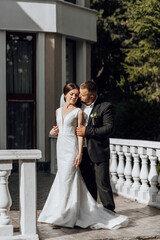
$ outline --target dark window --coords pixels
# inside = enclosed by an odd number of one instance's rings
[[[7,145],[8,149],[30,149],[36,147],[36,118],[35,120],[36,112],[36,72],[35,65],[36,67],[35,58],[36,55],[35,50],[35,41],[36,37],[35,34],[15,33],[7,33],[6,40],[6,55],[7,59],[6,63],[7,93]]]
[[[67,84],[69,82],[76,82],[76,41],[68,39],[66,39],[66,80]]]

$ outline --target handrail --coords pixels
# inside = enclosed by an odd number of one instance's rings
[[[113,138],[110,138],[110,144],[122,145],[123,147],[123,145],[128,146],[134,146],[138,147],[151,148],[160,149],[160,142],[156,141],[139,140],[123,139]]]
[[[41,151],[36,149],[30,150],[0,150],[0,240],[20,239],[33,240],[38,240],[37,230],[36,215],[37,215],[36,211],[37,207],[36,196],[37,191],[36,186],[36,160],[42,157]],[[8,213],[10,209],[12,203],[11,198],[8,187],[8,178],[11,173],[12,167],[12,163],[15,159],[19,161],[19,187],[20,209],[20,236],[14,236],[12,222]]]
[[[123,196],[137,201],[143,203],[160,208],[160,192],[158,187],[160,186],[160,174],[159,170],[160,154],[160,142],[151,141],[135,140],[118,139],[110,138],[111,161],[110,168],[111,176],[111,180],[113,191],[118,194]]]

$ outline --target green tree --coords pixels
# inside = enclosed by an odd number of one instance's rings
[[[91,54],[92,52],[92,78],[96,80],[101,93],[105,94],[106,92],[116,88],[118,83],[120,83],[120,77],[122,74],[125,75],[123,68],[121,64],[124,58],[124,54],[121,50],[121,47],[126,44],[126,35],[128,34],[126,24],[126,16],[124,15],[125,9],[121,3],[117,0],[91,0],[91,7],[97,10],[97,43],[93,44]]]
[[[160,58],[159,54],[160,36],[159,32],[160,30],[160,12],[158,0],[92,0],[92,8],[97,9],[97,24],[98,30],[97,43],[92,45],[92,77],[96,80],[102,94],[111,100],[115,109],[115,126],[114,137],[134,139],[160,140],[160,117],[159,113],[160,109],[160,103],[157,102],[159,95],[159,65]]]
[[[158,101],[160,100],[160,0],[121,0],[126,9],[126,19],[128,19],[128,28],[131,34],[129,47],[124,48],[124,52],[126,55],[125,60],[123,65],[125,70],[128,75],[128,79],[122,78],[120,83],[121,87],[125,86],[126,82],[129,83],[129,88],[130,92],[143,96],[147,101],[155,99]]]

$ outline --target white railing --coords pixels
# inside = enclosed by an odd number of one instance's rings
[[[36,206],[36,191],[37,193],[36,184],[36,160],[41,158],[41,150],[0,150],[0,240],[20,239],[31,240],[38,240],[36,220],[37,219],[36,215],[37,215],[36,211],[37,207]],[[20,209],[20,235],[14,236],[12,222],[10,217],[9,212],[12,202],[8,187],[8,178],[11,173],[12,167],[12,162],[15,160],[19,160],[19,187]]]
[[[112,187],[114,192],[127,198],[129,198],[145,204],[146,204],[160,208],[160,188],[159,190],[160,182],[159,164],[160,160],[160,142],[146,141],[138,140],[134,140],[116,139],[110,138],[111,162],[110,167]]]
[[[139,202],[160,208],[160,190],[158,189],[160,185],[160,164],[159,166],[160,158],[160,142],[136,140],[117,139],[111,138],[110,141],[111,162],[110,166],[111,180],[113,192],[133,200],[137,200]],[[56,145],[57,137],[50,136],[51,158],[51,173],[56,175],[57,168],[56,149]]]

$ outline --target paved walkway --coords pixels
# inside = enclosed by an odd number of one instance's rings
[[[127,215],[130,220],[129,226],[126,228],[115,230],[95,230],[76,228],[72,229],[68,228],[64,228],[54,229],[52,225],[46,224],[42,224],[38,223],[38,232],[40,240],[115,240],[126,240],[145,239],[149,240],[154,239],[160,240],[160,210],[155,208],[150,207],[118,196],[114,196],[115,201],[116,205],[116,212],[120,214]],[[19,228],[18,193],[18,174],[12,174],[9,180],[10,184],[9,185],[11,195],[13,203],[11,209],[11,218],[13,219],[14,229],[15,234],[19,233]],[[51,185],[54,179],[53,175],[46,173],[38,172],[38,187],[37,191],[38,205],[38,216],[40,212],[47,196]]]

